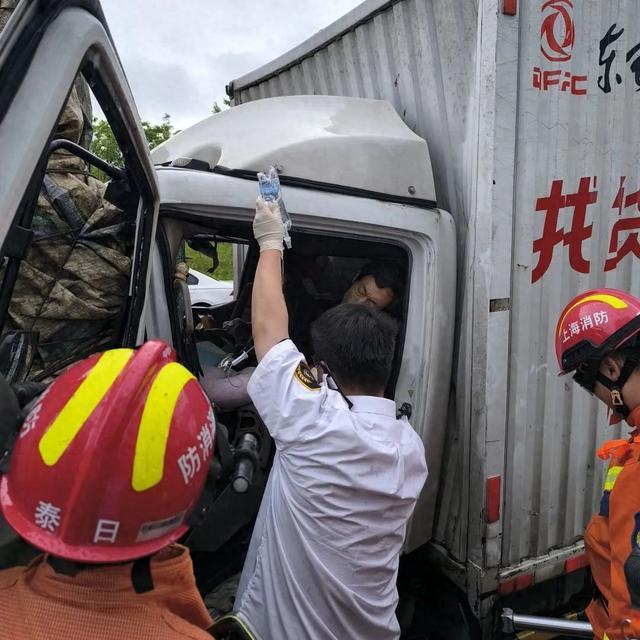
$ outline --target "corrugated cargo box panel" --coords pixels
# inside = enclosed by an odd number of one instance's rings
[[[503,564],[512,564],[525,557],[537,556],[549,549],[570,544],[581,535],[600,498],[605,463],[595,458],[598,444],[619,434],[607,428],[603,410],[568,378],[558,380],[554,346],[555,321],[568,300],[582,289],[607,286],[619,287],[640,295],[638,231],[640,203],[640,7],[635,1],[606,1],[519,2],[520,45],[514,252],[508,434]]]

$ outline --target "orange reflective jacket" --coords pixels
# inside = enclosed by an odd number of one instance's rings
[[[599,455],[610,460],[599,511],[591,520],[585,533],[585,544],[597,592],[586,612],[594,629],[595,637],[599,639],[619,640],[640,637],[640,463],[640,442],[637,437],[630,443],[626,441],[615,441],[604,446]]]
[[[0,637],[15,640],[84,640],[88,639],[119,640],[126,638],[152,638],[156,640],[175,640],[180,639],[213,640],[205,630],[213,623],[196,588],[190,556],[186,548],[174,544],[151,559],[151,572],[154,588],[143,594],[135,593],[131,579],[132,564],[94,568],[81,571],[74,576],[56,573],[42,555],[27,567],[18,567],[0,571]]]

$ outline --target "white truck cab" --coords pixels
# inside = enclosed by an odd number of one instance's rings
[[[284,199],[293,221],[292,248],[285,253],[285,288],[290,310],[292,337],[302,333],[296,324],[309,325],[308,304],[317,310],[337,304],[363,264],[377,260],[396,261],[406,273],[405,298],[396,306],[402,332],[390,396],[411,415],[412,424],[424,440],[432,479],[419,502],[406,546],[416,548],[430,537],[444,435],[455,300],[455,233],[451,217],[436,207],[427,145],[406,127],[386,102],[326,97],[289,97],[258,102],[217,114],[177,135],[151,152],[156,165],[174,163],[207,166],[201,170],[159,166],[157,170],[161,198],[158,233],[167,249],[154,264],[150,293],[152,300],[163,295],[159,288],[175,264],[177,247],[191,236],[205,236],[246,246],[244,268],[237,275],[238,301],[214,313],[219,323],[249,316],[249,290],[257,261],[257,247],[251,243],[251,226],[257,193],[256,173],[272,164],[279,167]],[[146,321],[148,336],[177,342],[166,327],[166,306],[150,306]],[[195,336],[196,343],[207,339],[204,334]],[[159,278],[156,265],[166,272]]]

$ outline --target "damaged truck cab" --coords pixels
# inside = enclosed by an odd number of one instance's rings
[[[427,144],[405,126],[392,108],[385,102],[326,97],[291,97],[263,101],[222,112],[178,134],[152,152],[160,188],[161,203],[146,321],[147,336],[171,340],[194,370],[201,370],[203,385],[217,405],[225,407],[227,390],[216,377],[213,350],[219,358],[241,356],[251,331],[239,327],[250,321],[250,292],[258,255],[251,228],[257,193],[256,173],[273,164],[278,167],[286,206],[293,219],[292,248],[284,253],[285,292],[290,315],[290,335],[309,357],[308,326],[324,310],[341,302],[344,294],[365,264],[378,261],[392,262],[401,270],[405,284],[403,294],[390,311],[399,319],[400,333],[393,374],[387,393],[407,415],[426,444],[430,477],[409,529],[407,547],[412,550],[430,538],[443,443],[451,362],[455,292],[455,231],[450,215],[436,208]],[[194,240],[233,244],[235,260],[234,301],[213,310],[206,324],[213,328],[198,330],[199,318],[192,319],[183,291],[169,287],[182,246]],[[236,374],[256,363],[252,355],[233,369]],[[167,310],[183,309],[187,317],[171,317]]]

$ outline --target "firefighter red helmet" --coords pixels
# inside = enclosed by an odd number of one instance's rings
[[[45,552],[82,563],[124,562],[150,555],[182,536],[188,528],[186,521],[202,493],[214,446],[215,424],[211,405],[192,373],[176,362],[174,350],[161,341],[151,341],[136,350],[118,349],[89,357],[61,374],[37,401],[24,422],[12,454],[9,471],[0,481],[0,506],[7,521],[25,539]]]
[[[564,309],[557,324],[555,341],[558,363],[562,373],[567,373],[576,369],[585,362],[599,363],[608,353],[621,347],[637,335],[640,330],[640,299],[622,291],[614,289],[597,289],[584,292],[573,299]]]

